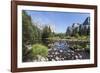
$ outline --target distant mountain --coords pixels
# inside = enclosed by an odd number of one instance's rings
[[[77,23],[73,23],[72,28],[80,27],[78,26],[81,24]]]
[[[90,25],[90,17],[87,17],[85,21],[84,20],[83,25]]]
[[[83,35],[89,35],[90,31],[90,17],[87,17],[83,23],[82,24],[78,23],[73,23],[72,26],[69,26],[66,31],[66,34],[70,36],[75,36],[76,34]]]

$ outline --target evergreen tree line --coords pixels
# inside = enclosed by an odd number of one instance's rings
[[[44,28],[43,29],[39,29],[36,25],[36,23],[32,22],[31,17],[24,11],[23,10],[22,17],[22,30],[23,34],[22,32],[23,39],[23,43],[26,45],[31,44],[33,44],[37,42],[39,43],[40,42],[45,38],[47,38],[51,36],[52,36],[52,34],[50,26],[44,26]]]
[[[31,52],[28,51],[27,45],[31,45],[32,46],[34,44],[39,43],[46,44],[44,43],[48,43],[46,42],[48,37],[51,36],[52,36],[52,35],[51,31],[50,26],[46,26],[42,29],[39,29],[36,25],[36,23],[32,22],[31,18],[23,9],[22,14],[22,48],[23,52],[22,50],[23,57],[23,61],[27,59],[25,58],[28,58],[29,55],[27,55]]]

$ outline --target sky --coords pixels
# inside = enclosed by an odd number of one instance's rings
[[[48,25],[48,23],[51,27],[52,25],[53,30],[57,33],[65,33],[68,26],[70,26],[74,23],[78,23],[82,24],[89,15],[90,17],[90,14],[88,13],[83,13],[69,12],[62,12],[48,11],[40,11],[30,10],[26,10],[27,13],[30,17],[31,15],[32,21],[33,22],[34,22],[38,23],[42,25]]]

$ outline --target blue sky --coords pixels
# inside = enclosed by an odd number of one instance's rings
[[[34,21],[39,23],[43,25],[46,25],[47,24],[55,26],[54,29],[55,27],[55,32],[59,33],[63,33],[66,32],[66,28],[69,26],[70,26],[74,23],[78,23],[82,24],[89,15],[90,17],[90,14],[88,13],[82,13],[68,12],[61,12],[47,11],[38,11],[30,10],[26,10],[27,14],[30,16],[31,16],[33,23]]]

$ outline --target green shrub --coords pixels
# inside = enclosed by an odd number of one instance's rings
[[[46,57],[48,54],[48,48],[45,46],[41,44],[34,44],[32,47],[31,51],[31,55],[34,57],[38,56],[36,55],[42,55],[40,56]]]

